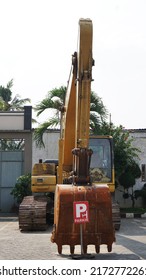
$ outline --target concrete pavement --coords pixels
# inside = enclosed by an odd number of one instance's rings
[[[62,255],[58,255],[56,244],[51,243],[50,239],[51,235],[52,228],[51,224],[48,228],[46,232],[28,232],[24,233],[19,231],[18,221],[17,217],[4,216],[0,216],[0,260],[24,260],[44,260],[71,259],[70,255],[69,246],[63,246]],[[108,253],[105,245],[101,245],[100,254],[95,254],[94,246],[88,246],[88,253],[91,253],[95,260],[135,260],[146,259],[146,218],[136,219],[121,219],[121,226],[120,230],[116,232],[116,243],[113,244],[113,249],[111,253]],[[77,254],[81,252],[80,246],[76,246],[75,253]]]

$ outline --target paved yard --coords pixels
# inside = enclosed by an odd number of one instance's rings
[[[0,216],[0,259],[3,260],[26,259],[36,260],[43,259],[41,260],[58,259],[70,259],[69,246],[63,246],[62,255],[58,255],[56,244],[51,243],[50,239],[51,235],[52,228],[51,224],[48,228],[46,232],[29,232],[25,233],[19,231],[18,222],[18,217]],[[107,252],[106,246],[101,245],[100,254],[95,254],[94,246],[88,246],[88,253],[91,253],[94,259],[103,260],[133,260],[146,259],[146,221],[145,217],[140,219],[122,219],[120,231],[116,232],[116,243],[113,244],[113,249],[111,253]],[[80,246],[76,246],[75,253],[80,253]]]

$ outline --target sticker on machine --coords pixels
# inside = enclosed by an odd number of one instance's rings
[[[84,223],[89,222],[89,205],[88,201],[74,201],[73,204],[74,219],[74,223]]]

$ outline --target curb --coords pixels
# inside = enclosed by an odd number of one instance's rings
[[[121,213],[121,218],[146,218],[146,213],[142,214],[134,213]]]

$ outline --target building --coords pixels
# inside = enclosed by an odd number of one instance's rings
[[[14,120],[20,114],[19,119],[22,122],[16,124],[21,126],[13,129],[12,130],[12,125],[10,125],[10,121],[7,121],[7,126],[8,124],[11,126],[6,128],[6,126],[0,128],[0,139],[7,138],[11,138],[17,139],[23,138],[25,141],[25,150],[20,153],[14,152],[13,153],[0,151],[0,209],[1,212],[8,212],[12,209],[15,202],[10,192],[15,185],[16,181],[19,176],[30,172],[33,165],[41,159],[44,161],[47,159],[58,159],[58,142],[60,135],[60,130],[49,130],[44,134],[44,138],[45,148],[38,148],[35,143],[32,139],[33,132],[30,127],[26,127],[28,124],[27,117],[31,118],[30,115],[26,117],[26,112],[23,116],[23,112],[17,112],[17,116],[14,113]],[[141,178],[137,179],[133,190],[141,189],[146,182],[146,129],[134,129],[130,131],[130,136],[133,137],[133,145],[140,150],[138,163],[141,169],[142,173]],[[131,199],[123,199],[123,188],[121,187],[120,189],[116,189],[115,196],[116,200],[120,205],[122,207],[130,207],[132,204]],[[135,206],[142,206],[142,200],[139,198],[136,202]],[[8,114],[11,121],[12,112]],[[3,125],[3,122],[0,123]],[[30,108],[27,109],[30,110]]]
[[[11,194],[12,189],[15,185],[17,179],[20,175],[30,173],[32,166],[32,131],[31,127],[32,119],[31,115],[32,111],[32,106],[24,106],[24,111],[10,111],[0,112],[0,172],[0,212],[9,212],[13,209],[14,200]],[[18,142],[23,142],[24,144],[22,149],[18,149],[10,148],[12,147],[12,142],[16,144]],[[7,145],[3,148],[4,143]],[[9,143],[11,147],[8,148]]]

